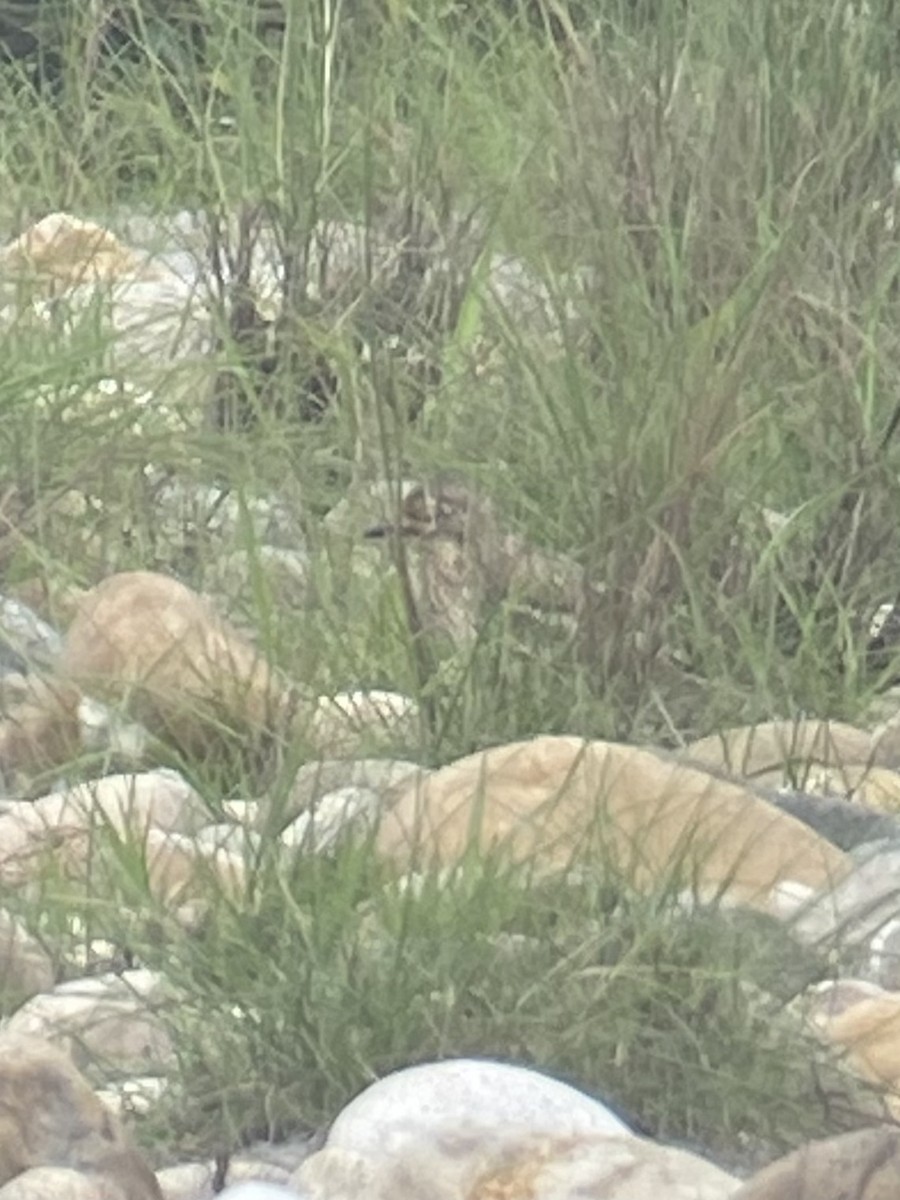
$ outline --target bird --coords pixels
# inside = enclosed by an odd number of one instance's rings
[[[368,539],[399,537],[409,554],[409,574],[419,625],[423,630],[444,632],[459,646],[471,645],[490,610],[508,599],[542,616],[561,612],[575,625],[588,597],[602,589],[588,581],[582,568],[572,557],[543,550],[518,533],[503,530],[494,502],[458,476],[439,476],[432,480],[415,483],[402,497],[396,518],[366,528],[364,535]]]

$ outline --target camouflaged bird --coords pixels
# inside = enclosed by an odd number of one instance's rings
[[[561,613],[571,630],[576,629],[587,603],[602,590],[588,581],[582,568],[570,557],[541,550],[521,535],[502,531],[492,502],[458,479],[440,478],[432,482],[415,484],[402,498],[396,520],[381,523],[366,530],[367,538],[384,538],[399,534],[409,555],[410,575],[419,622],[424,630],[445,632],[459,645],[471,644],[490,610],[507,599],[543,617]]]

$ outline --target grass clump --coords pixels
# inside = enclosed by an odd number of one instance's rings
[[[236,320],[241,290],[218,289],[215,354],[157,371],[148,405],[93,404],[101,380],[126,381],[90,320],[70,334],[25,316],[4,326],[4,373],[0,385],[0,560],[8,587],[31,578],[88,585],[110,570],[158,566],[204,588],[237,544],[251,566],[219,591],[285,670],[315,689],[378,684],[415,692],[436,714],[415,752],[423,762],[441,762],[480,746],[555,730],[672,745],[722,726],[778,715],[858,716],[897,670],[889,655],[874,669],[867,654],[867,620],[898,592],[895,408],[900,368],[896,216],[897,51],[885,5],[749,6],[735,0],[447,5],[384,3],[249,6],[228,0],[192,4],[193,53],[152,5],[121,5],[128,36],[82,21],[63,22],[56,88],[32,90],[21,61],[0,70],[0,222],[11,233],[52,207],[110,220],[202,209],[212,215],[237,268],[268,230],[282,262],[280,317]],[[376,1073],[428,1056],[476,1052],[527,1060],[608,1093],[663,1134],[725,1148],[746,1135],[775,1148],[839,1124],[810,1078],[810,1045],[778,1008],[780,965],[796,955],[774,928],[752,937],[719,914],[686,920],[664,903],[586,887],[523,887],[500,872],[400,895],[351,853],[262,879],[256,905],[244,912],[223,901],[198,941],[167,927],[165,952],[132,930],[121,933],[181,988],[182,1081],[160,1139],[198,1145],[321,1121]],[[578,562],[603,588],[577,638],[521,629],[503,604],[487,613],[474,646],[451,649],[430,675],[385,563],[361,573],[323,532],[323,517],[355,486],[382,475],[413,478],[454,467],[491,495],[509,528]],[[310,587],[278,591],[267,579],[248,512],[275,492],[291,511],[308,551]],[[242,518],[225,539],[204,521],[173,531],[159,520],[160,481],[237,496]],[[362,262],[343,287],[320,291],[317,223],[348,220],[364,228]],[[219,428],[214,418],[224,372],[232,398],[254,410],[250,428]],[[372,265],[382,242],[403,249],[403,264],[386,285]],[[512,282],[530,282],[532,319],[522,318]],[[78,903],[58,891],[40,902],[58,910]]]

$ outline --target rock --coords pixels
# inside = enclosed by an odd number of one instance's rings
[[[418,1200],[485,1200],[500,1196],[508,1200],[572,1200],[576,1197],[601,1197],[606,1200],[721,1200],[736,1192],[738,1181],[697,1156],[635,1137],[606,1134],[548,1135],[507,1130],[502,1127],[469,1129],[464,1123],[415,1136],[410,1133],[393,1143],[403,1145],[403,1151],[369,1157],[328,1147],[312,1155],[291,1178],[291,1185],[310,1200]]]
[[[880,744],[878,738],[861,729],[841,722],[810,720],[776,721],[729,729],[688,744],[679,753],[679,758],[694,765],[725,771],[732,775],[748,778],[789,767],[797,772],[802,782],[804,768],[812,764],[841,767],[846,765],[881,763],[889,766],[900,759],[889,743]]]
[[[131,572],[111,576],[85,596],[65,638],[57,670],[67,683],[112,704],[124,705],[135,720],[188,756],[205,758],[230,741],[251,757],[266,759],[277,743],[290,735],[309,739],[321,754],[347,750],[374,734],[398,736],[415,718],[415,706],[408,698],[378,691],[349,693],[327,698],[301,700],[297,688],[275,670],[263,654],[195,592],[168,576],[149,572]]]
[[[90,221],[85,221],[62,212],[50,214],[25,231],[0,251],[0,271],[8,276],[36,278],[72,285],[136,277],[149,279],[158,278],[160,273],[147,256],[136,252],[122,243],[108,230]]]
[[[307,763],[300,767],[292,783],[289,795],[277,810],[278,820],[285,820],[311,809],[326,795],[356,788],[381,795],[413,776],[423,776],[422,770],[415,762],[391,759],[352,758],[332,760],[322,759]],[[271,817],[271,809],[266,808],[260,814],[260,827],[264,828]]]
[[[859,979],[840,979],[824,981],[814,985],[804,991],[802,999],[807,1018],[815,1024],[823,1024],[862,1000],[885,994],[885,989],[874,983]]]
[[[702,897],[721,896],[777,913],[798,895],[823,889],[850,874],[849,858],[800,822],[773,807],[747,788],[638,747],[549,736],[499,747],[464,758],[419,781],[400,785],[388,800],[375,840],[376,851],[407,869],[421,865],[451,866],[474,841],[483,848],[496,847],[514,861],[532,861],[542,873],[565,870],[590,847],[608,856],[634,885],[653,889],[678,872]]]
[[[53,769],[76,756],[80,747],[79,703],[81,698],[77,689],[58,680],[44,679],[38,676],[24,676],[21,697],[4,712],[0,721],[0,770],[7,785],[20,773],[35,774]]]
[[[80,1065],[98,1062],[126,1074],[163,1074],[172,1063],[174,1051],[169,1036],[153,1009],[171,998],[161,978],[148,970],[130,970],[119,976],[112,974],[69,981],[59,985],[51,992],[35,996],[16,1011],[5,1023],[4,1035],[25,1038],[37,1037],[66,1049]]]
[[[327,853],[335,846],[342,833],[351,829],[358,830],[375,827],[381,808],[381,799],[378,793],[370,789],[352,786],[339,789],[318,799],[312,811],[302,813],[280,833],[280,843],[289,848],[297,848],[316,853]]]
[[[146,839],[151,822],[160,827],[159,834],[169,829],[199,828],[207,814],[200,796],[174,771],[158,771],[134,775],[114,775],[77,786],[63,793],[51,793],[35,801],[10,804],[0,818],[0,880],[9,883],[20,883],[39,874],[51,853],[58,868],[72,877],[84,878],[93,859],[98,834],[108,829],[119,836]]]
[[[320,697],[316,705],[308,735],[321,754],[327,755],[352,754],[366,748],[366,742],[390,740],[417,741],[419,733],[419,712],[415,701],[401,694],[379,690],[338,693],[332,697]]]
[[[82,1172],[60,1167],[40,1167],[27,1170],[0,1188],[0,1200],[125,1200],[125,1193],[119,1188],[106,1182],[101,1182]]]
[[[340,1111],[327,1134],[326,1147],[371,1156],[394,1153],[403,1147],[406,1136],[416,1139],[434,1129],[452,1128],[464,1121],[470,1129],[502,1127],[505,1131],[537,1131],[550,1134],[610,1133],[624,1136],[630,1132],[628,1126],[604,1105],[587,1094],[535,1069],[494,1061],[462,1058],[421,1064],[394,1072],[371,1084]]]
[[[897,881],[900,870],[900,847],[890,843],[867,848],[865,857],[857,859],[846,876],[814,897],[791,919],[792,934],[806,944],[827,949],[831,944],[855,951],[859,960],[857,967],[875,982],[882,983],[893,977],[900,977],[900,959],[896,957],[897,948],[893,943],[900,917],[900,885]]]
[[[70,818],[70,813],[108,825],[121,835],[129,831],[142,833],[150,826],[179,833],[196,832],[209,819],[209,812],[201,796],[178,772],[166,768],[144,773],[108,775],[47,796],[32,803],[31,808],[41,811],[49,823],[58,824]]]
[[[0,1035],[0,1183],[9,1186],[9,1181],[30,1169],[50,1166],[84,1172],[102,1188],[99,1196],[125,1200],[162,1200],[155,1176],[129,1141],[119,1122],[103,1105],[64,1053],[39,1039],[16,1036],[7,1029]],[[11,1191],[6,1195],[38,1198],[41,1192]],[[80,1197],[91,1193],[74,1191],[68,1194]],[[48,1200],[53,1192],[44,1193]]]
[[[900,818],[892,814],[869,807],[866,803],[846,797],[782,789],[777,792],[762,788],[759,779],[755,777],[753,782],[763,795],[779,808],[797,818],[843,850],[851,850],[868,842],[886,838],[900,839]]]
[[[298,1194],[285,1188],[292,1171],[253,1159],[249,1154],[230,1158],[226,1176],[227,1187],[217,1195],[233,1197],[247,1196],[251,1200],[256,1195],[262,1200],[284,1196],[294,1197]],[[214,1195],[213,1186],[216,1175],[215,1164],[193,1163],[165,1169],[157,1174],[164,1200],[211,1200]]]
[[[209,754],[220,730],[258,744],[284,732],[295,713],[296,695],[259,650],[250,644],[201,597],[172,578],[149,572],[131,572],[111,576],[87,594],[65,638],[58,671],[64,679],[110,703],[125,704],[134,718],[185,754],[203,757]]]
[[[900,992],[884,992],[878,995],[863,998],[833,1016],[821,1013],[815,1023],[827,1041],[847,1052],[849,1064],[863,1077],[888,1092],[886,1099],[889,1108],[895,1117],[900,1117]]]
[[[0,993],[5,1005],[19,1005],[36,994],[51,989],[56,978],[52,960],[44,948],[24,927],[19,920],[4,910],[0,910]]]
[[[765,1168],[733,1193],[732,1200],[868,1200],[895,1200],[900,1194],[900,1129],[883,1127],[865,1129],[810,1143]]]
[[[224,894],[235,900],[244,894],[247,882],[247,869],[244,854],[219,846],[204,844],[196,838],[157,830],[149,830],[145,841],[148,884],[153,897],[166,908],[179,908],[179,915],[188,928],[192,928],[204,910],[204,899],[213,895]]]
[[[21,671],[38,668],[45,669],[51,665],[61,649],[62,641],[60,634],[21,601],[9,596],[0,596],[0,638],[8,650],[19,661],[14,669]]]
[[[228,1187],[219,1194],[222,1200],[295,1200],[300,1195],[296,1191],[277,1184],[263,1181],[245,1181]]]

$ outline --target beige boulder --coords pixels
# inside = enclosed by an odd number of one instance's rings
[[[99,834],[108,831],[121,838],[128,836],[140,841],[175,830],[199,828],[206,814],[201,797],[175,772],[159,771],[138,774],[111,775],[59,793],[51,793],[31,802],[13,802],[0,816],[0,881],[10,885],[18,885],[40,874],[49,859],[69,877],[84,878],[95,860]]]
[[[892,1127],[877,1127],[854,1132],[808,1144],[765,1168],[733,1194],[733,1200],[895,1200],[900,1194],[900,1130]]]
[[[791,766],[800,771],[810,763],[838,769],[850,765],[892,765],[900,760],[892,739],[879,737],[840,721],[800,720],[795,721],[780,720],[728,729],[688,744],[678,753],[681,759],[692,764],[745,777],[756,777]]]
[[[540,871],[563,870],[590,848],[600,848],[636,886],[652,889],[673,872],[680,872],[682,885],[706,897],[723,894],[733,901],[779,912],[798,898],[831,886],[849,872],[851,859],[805,825],[771,805],[749,789],[641,748],[602,742],[549,736],[489,749],[399,786],[381,821],[374,841],[378,852],[408,869],[431,864],[446,866],[460,861],[469,846],[500,849],[514,861],[532,861]]]
[[[882,992],[878,994],[863,997],[831,1015],[827,1010],[818,1014],[813,1022],[827,1041],[846,1053],[848,1062],[863,1078],[884,1089],[888,1106],[895,1117],[900,1118],[900,992]]]
[[[296,693],[258,650],[196,593],[167,575],[139,571],[112,575],[86,594],[66,635],[58,669],[64,680],[108,703],[126,706],[132,717],[183,752],[198,757],[210,752],[219,733],[259,744],[284,732],[297,711]]]
[[[135,277],[156,278],[159,272],[147,255],[135,251],[125,245],[108,230],[92,222],[80,219],[63,212],[54,212],[38,221],[0,251],[0,270],[8,275],[35,277],[69,286],[92,282],[109,281]]]
[[[55,975],[52,959],[38,940],[32,936],[16,917],[0,908],[0,993],[7,1004],[12,1000],[21,1003],[38,993],[45,991],[53,987]]]
[[[6,1185],[24,1172],[49,1166],[83,1172],[96,1182],[101,1196],[124,1200],[162,1200],[156,1178],[128,1138],[118,1120],[104,1106],[65,1054],[40,1039],[21,1037],[5,1031],[0,1037],[0,1184]],[[35,1197],[41,1193],[25,1190],[7,1192],[5,1187],[1,1190],[10,1196]],[[87,1197],[91,1193],[72,1191],[67,1194]],[[54,1192],[43,1193],[50,1199]]]

